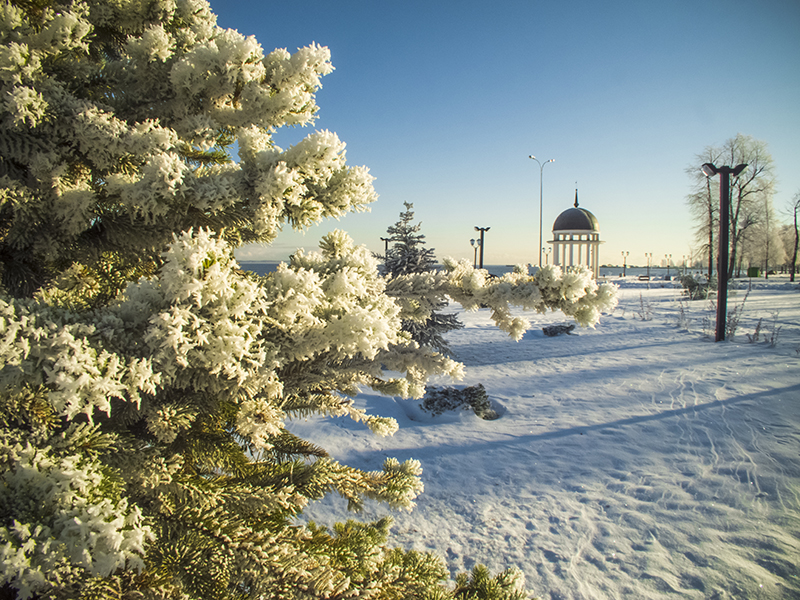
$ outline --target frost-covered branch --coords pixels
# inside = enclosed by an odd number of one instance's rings
[[[300,253],[263,278],[239,269],[233,249],[248,242],[272,242],[285,224],[303,229],[323,219],[365,209],[376,197],[368,169],[347,165],[344,143],[331,131],[312,132],[290,149],[277,148],[272,137],[278,127],[313,124],[321,77],[332,71],[329,49],[313,44],[292,54],[282,48],[266,54],[255,39],[218,26],[206,0],[81,0],[45,2],[10,0],[0,6],[0,494],[0,589],[23,600],[31,597],[264,598],[374,597],[387,588],[387,597],[451,597],[437,559],[385,548],[387,523],[363,526],[357,535],[327,535],[297,520],[308,502],[335,490],[357,508],[368,498],[409,509],[422,489],[419,462],[388,459],[380,471],[366,472],[328,460],[326,451],[287,432],[286,420],[299,415],[348,416],[380,435],[392,435],[398,423],[357,408],[351,398],[367,386],[389,395],[422,396],[427,378],[438,373],[459,377],[464,367],[403,327],[424,320],[452,298],[469,308],[489,305],[498,324],[518,338],[525,322],[511,316],[510,306],[559,309],[590,326],[613,301],[613,291],[578,273],[549,272],[487,280],[484,273],[452,262],[448,272],[383,278],[372,254],[338,230],[323,238],[318,252]],[[346,555],[371,555],[354,566]]]

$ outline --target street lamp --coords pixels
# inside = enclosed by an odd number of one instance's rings
[[[627,251],[622,251],[623,263],[623,277],[627,276],[626,275],[626,265],[627,257],[630,253]]]
[[[670,280],[670,267],[672,255],[670,254],[665,254],[665,257],[667,265],[667,280]]]
[[[484,233],[490,229],[490,227],[483,228],[475,226],[474,229],[480,232],[480,240],[477,242],[480,249],[480,261],[479,268],[483,270],[484,248]]]
[[[549,265],[549,255],[551,251],[551,249],[550,247],[542,248],[542,249],[545,253],[545,265]]]
[[[474,251],[474,255],[473,268],[477,268],[477,252],[478,248],[482,245],[480,240],[477,241],[477,246],[476,244],[476,240],[474,239],[470,239],[470,243],[472,247],[473,245]]]
[[[545,165],[549,163],[554,162],[554,159],[548,159],[545,163],[541,163],[534,155],[530,155],[529,158],[535,160],[539,164],[540,168],[540,196],[539,235],[539,247],[543,249],[542,245],[542,221],[543,217],[542,210],[542,181],[543,169]],[[542,252],[540,249],[539,258],[539,269],[542,265]]]
[[[385,238],[381,237],[380,239],[385,242],[385,256],[388,256],[388,246],[390,239],[391,238]]]
[[[704,163],[700,169],[708,178],[720,173],[720,177],[719,242],[717,274],[718,279],[716,327],[715,341],[723,341],[725,337],[725,327],[727,315],[727,296],[729,235],[730,201],[729,187],[731,174],[736,177],[746,168],[748,164],[741,164],[735,167],[725,166],[717,167],[711,163]]]
[[[652,251],[651,253],[645,253],[645,255],[647,262],[647,278],[649,282],[650,276],[650,262],[653,256],[653,255]]]

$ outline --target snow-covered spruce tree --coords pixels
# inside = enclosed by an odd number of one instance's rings
[[[396,423],[355,410],[350,398],[363,385],[386,393],[420,396],[429,374],[461,372],[455,361],[418,347],[400,327],[412,308],[388,296],[374,256],[338,231],[323,239],[319,252],[297,255],[264,279],[237,268],[232,249],[250,241],[271,242],[285,223],[299,228],[364,207],[376,197],[367,170],[346,166],[343,144],[330,132],[315,132],[287,151],[271,142],[275,128],[311,123],[320,77],[331,70],[327,48],[311,46],[292,55],[280,49],[265,56],[257,41],[219,27],[204,0],[90,0],[67,2],[23,0],[0,4],[0,271],[0,598],[18,598],[379,598],[524,597],[512,570],[489,579],[483,570],[448,587],[440,558],[386,547],[388,522],[343,524],[330,531],[298,521],[305,504],[335,491],[356,507],[368,499],[407,509],[421,490],[419,462],[388,459],[380,472],[363,472],[332,461],[323,449],[286,431],[285,419],[310,413],[352,416],[379,434],[391,434]],[[514,304],[537,310],[560,309],[589,326],[614,302],[613,288],[595,285],[586,272],[541,271],[535,279],[519,273],[488,283],[466,263],[448,263],[448,273],[407,275],[409,286],[428,280],[431,304],[447,295],[468,306],[491,305],[497,324],[519,338],[526,324],[508,310]],[[407,374],[398,380],[385,376],[385,369]],[[238,141],[239,163],[227,158]]]
[[[431,273],[435,270],[434,250],[425,247],[424,235],[420,233],[421,223],[414,224],[413,203],[404,202],[406,210],[400,214],[400,220],[387,229],[389,243],[391,243],[383,262],[382,271],[387,278],[387,294],[401,300],[410,308],[426,301],[426,293],[416,294],[413,288],[409,289],[407,279],[395,279],[403,275]],[[437,352],[449,354],[449,348],[443,335],[449,331],[464,327],[455,315],[438,312],[447,306],[447,300],[433,300],[437,304],[424,307],[424,314],[428,316],[423,320],[417,319],[413,313],[410,318],[402,320],[402,329],[410,334],[413,340],[421,346],[430,348]],[[427,288],[424,279],[421,283],[423,288]]]

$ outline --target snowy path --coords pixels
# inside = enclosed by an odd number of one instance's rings
[[[670,287],[641,288],[632,283],[622,289],[620,307],[594,330],[579,330],[576,335],[545,338],[540,324],[563,322],[558,314],[535,316],[538,325],[516,344],[492,326],[487,311],[459,315],[467,326],[448,335],[453,350],[467,367],[466,385],[482,383],[503,414],[497,421],[482,421],[469,413],[419,421],[409,403],[365,395],[357,401],[373,412],[397,418],[402,428],[392,439],[375,438],[357,424],[341,419],[295,423],[292,428],[327,448],[337,460],[366,469],[378,469],[386,456],[422,460],[425,491],[412,514],[396,514],[393,541],[405,547],[443,553],[453,574],[481,562],[496,570],[515,565],[525,573],[528,587],[541,598],[800,598],[800,354],[800,292],[786,284],[753,291],[747,299],[738,336],[732,341],[716,344],[703,336],[703,318],[714,317],[705,301],[683,305],[689,330],[677,326],[680,309],[678,292]],[[759,317],[778,320],[782,328],[777,346],[746,343]],[[348,518],[343,502],[333,498],[310,508],[308,516],[324,524]],[[363,518],[373,519],[388,513],[384,506],[369,505]],[[730,300],[741,302],[743,291]]]

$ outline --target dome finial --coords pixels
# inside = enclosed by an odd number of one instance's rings
[[[577,208],[579,207],[578,198],[578,190],[576,186],[574,207]],[[576,184],[577,186],[577,181]]]

